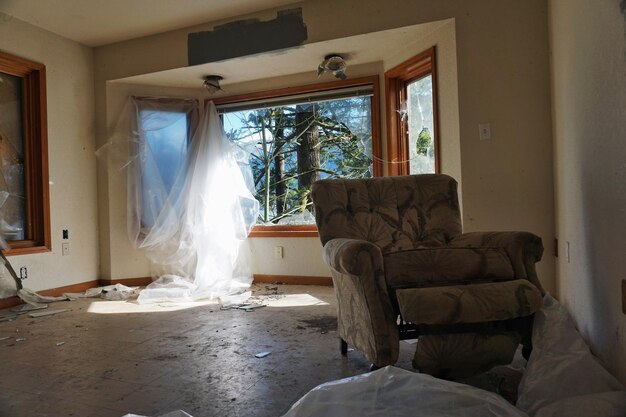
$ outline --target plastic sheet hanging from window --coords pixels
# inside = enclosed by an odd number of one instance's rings
[[[25,225],[26,206],[24,182],[24,157],[22,123],[22,83],[21,78],[7,74],[0,74],[0,107],[2,115],[0,122],[0,233],[7,241],[22,240],[26,238],[24,229]]]
[[[110,141],[98,151],[99,156],[108,158],[109,168],[123,169],[127,174],[128,206],[128,231],[131,242],[149,258],[155,281],[139,294],[138,302],[185,301],[222,298],[245,292],[252,281],[252,275],[246,255],[241,247],[258,215],[258,204],[247,185],[251,183],[247,157],[225,138],[219,117],[211,101],[199,117],[198,104],[196,100],[131,98]]]

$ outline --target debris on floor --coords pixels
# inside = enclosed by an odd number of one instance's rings
[[[99,296],[102,298],[112,301],[121,301],[130,299],[138,297],[140,291],[139,287],[129,287],[119,283],[102,287],[88,289],[85,293],[84,297],[95,297]]]
[[[184,411],[180,410],[176,410],[178,411],[168,412],[170,413],[160,415],[154,417],[194,417]],[[139,415],[135,414],[127,414],[121,417],[149,417],[147,416]]]
[[[256,354],[255,355],[256,358],[264,358],[271,354],[271,352],[269,351],[263,351],[265,352],[260,352]]]
[[[246,311],[247,312],[249,312],[259,308],[265,307],[265,305],[256,303],[252,303],[254,304],[249,304],[240,306],[239,309],[242,309]]]
[[[64,345],[66,342],[62,341],[64,342],[60,342],[56,343],[57,348],[59,346],[60,346]]]
[[[46,304],[39,303],[28,301],[27,301],[23,299],[26,303],[15,307],[10,310],[11,311],[16,313],[21,314],[31,311],[45,309],[49,306]]]
[[[57,309],[53,310],[46,310],[46,311],[30,313],[29,317],[33,318],[37,318],[47,316],[54,315],[65,312],[70,311],[72,311],[68,309]]]

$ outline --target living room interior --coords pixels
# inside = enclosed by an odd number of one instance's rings
[[[317,66],[329,53],[345,54],[348,80],[374,76],[378,96],[381,161],[389,162],[389,115],[386,111],[385,72],[432,47],[436,47],[439,171],[457,180],[463,231],[528,231],[542,238],[545,251],[536,271],[544,289],[564,305],[590,349],[606,369],[621,382],[626,384],[626,277],[623,273],[626,225],[622,220],[626,199],[625,166],[626,154],[626,4],[617,0],[595,2],[557,0],[501,1],[492,0],[340,1],[245,0],[233,2],[182,2],[162,1],[131,4],[64,1],[4,0],[0,5],[0,51],[45,65],[46,79],[50,234],[48,250],[6,253],[14,269],[27,268],[28,276],[23,285],[51,296],[106,284],[147,285],[151,275],[149,259],[128,241],[126,178],[95,154],[111,140],[129,97],[170,97],[209,100],[335,81],[328,73],[318,77]],[[245,248],[258,291],[278,281],[306,293],[307,284],[331,285],[330,271],[323,259],[320,238],[314,233],[258,233],[247,239]],[[276,21],[287,12],[300,17],[302,33],[289,26],[275,28],[278,46],[247,47],[244,40],[227,41],[211,59],[200,56],[202,48],[211,49],[211,45],[192,46],[192,35],[229,29],[235,33],[248,25]],[[202,85],[204,75],[220,74],[222,90],[212,95]],[[352,374],[367,371],[368,361],[360,356]],[[0,278],[3,288],[15,285],[4,268]],[[479,126],[490,125],[490,139],[481,140]],[[7,297],[1,307],[12,307],[16,297]],[[340,360],[334,339],[332,360]],[[393,174],[384,162],[381,174]]]

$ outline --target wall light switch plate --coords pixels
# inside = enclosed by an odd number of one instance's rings
[[[283,247],[281,246],[275,246],[274,249],[274,258],[277,259],[282,259],[283,257]]]
[[[491,128],[489,123],[484,123],[486,124],[479,124],[479,134],[480,140],[491,140]]]
[[[62,256],[67,256],[71,253],[70,252],[69,242],[63,242],[62,245]]]

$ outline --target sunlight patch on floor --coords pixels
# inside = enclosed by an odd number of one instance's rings
[[[326,306],[330,304],[317,298],[309,294],[283,294],[280,298],[276,299],[269,299],[262,302],[269,307],[293,307],[316,306]]]
[[[147,304],[140,304],[136,301],[92,301],[87,311],[90,313],[103,314],[119,314],[138,313],[161,312],[167,312],[176,311],[199,307],[209,305],[214,305],[219,308],[217,301],[210,301],[204,301],[181,303],[171,303],[167,302]]]

